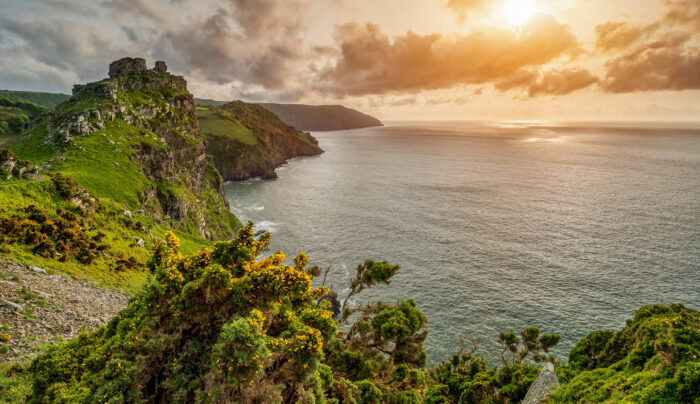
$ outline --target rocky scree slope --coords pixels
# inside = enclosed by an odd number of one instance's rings
[[[6,334],[5,349],[0,346],[0,361],[20,361],[35,354],[40,345],[77,337],[83,330],[91,330],[102,326],[127,305],[129,297],[125,292],[99,288],[83,280],[75,280],[63,275],[50,274],[43,268],[27,266],[5,258],[0,258],[0,333]]]
[[[298,156],[311,156],[323,153],[315,138],[283,122],[275,114],[260,106],[239,101],[234,101],[218,106],[197,106],[197,114],[202,131],[207,139],[207,151],[213,158],[215,163],[225,180],[242,180],[254,177],[276,178],[275,169],[289,159]]]
[[[109,78],[98,82],[75,86],[69,100],[44,113],[20,136],[5,144],[18,155],[39,165],[39,169],[59,173],[73,178],[91,194],[119,203],[127,210],[142,211],[160,222],[168,220],[172,228],[210,239],[227,238],[240,223],[229,211],[222,189],[222,180],[212,160],[207,156],[205,140],[201,133],[195,113],[195,105],[184,77],[168,74],[165,62],[156,62],[155,68],[147,69],[144,58],[124,58],[109,65]]]

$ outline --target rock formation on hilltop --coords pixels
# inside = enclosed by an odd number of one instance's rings
[[[200,131],[192,95],[187,91],[187,82],[183,77],[167,73],[165,62],[157,61],[154,69],[147,69],[145,60],[140,58],[124,58],[109,64],[109,79],[73,87],[73,98],[42,115],[23,136],[10,143],[10,148],[22,155],[38,154],[37,158],[29,157],[34,163],[43,163],[46,170],[66,173],[73,177],[93,195],[109,198],[131,210],[143,210],[158,220],[171,220],[176,228],[209,238],[227,237],[238,224],[229,210],[223,194],[221,177],[206,151],[205,140]]]

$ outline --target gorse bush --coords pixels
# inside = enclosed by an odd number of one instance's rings
[[[330,312],[315,303],[328,290],[311,287],[311,278],[304,271],[305,260],[298,258],[296,267],[281,265],[285,258],[280,252],[258,261],[257,257],[267,246],[269,235],[254,239],[252,227],[248,226],[232,241],[219,243],[191,257],[184,257],[179,251],[179,240],[170,233],[165,242],[156,243],[152,258],[147,265],[154,275],[143,294],[131,300],[130,305],[106,326],[54,349],[37,359],[30,367],[35,376],[32,400],[91,402],[227,402],[232,397],[243,397],[252,402],[312,401],[320,395],[322,382],[320,372],[323,343],[338,332]]]
[[[331,308],[332,292],[324,287],[312,288],[312,279],[322,273],[318,267],[308,267],[308,258],[302,252],[287,266],[282,252],[259,258],[269,243],[269,233],[256,238],[250,223],[230,242],[220,242],[189,257],[180,252],[178,239],[171,233],[154,243],[152,256],[146,265],[151,277],[143,292],[132,298],[128,307],[102,328],[52,348],[34,360],[28,370],[33,388],[29,402],[136,403],[140,402],[275,403],[515,403],[521,401],[538,374],[537,362],[554,359],[543,354],[560,341],[557,334],[543,334],[533,326],[518,333],[503,333],[498,337],[504,347],[503,366],[490,366],[484,358],[475,355],[476,348],[459,350],[451,359],[426,369],[424,347],[427,320],[411,299],[392,304],[373,303],[350,308],[346,299],[337,323]],[[698,312],[678,306],[641,308],[634,320],[620,333],[594,333],[571,350],[570,365],[558,367],[566,384],[552,396],[555,402],[633,401],[644,402],[697,402],[698,380]],[[351,295],[365,288],[387,283],[400,267],[388,263],[369,260],[360,265],[350,284]]]
[[[651,403],[700,403],[700,313],[678,304],[668,306],[647,306],[639,309],[632,320],[619,332],[605,330],[592,332],[572,349],[569,355],[569,364],[560,369],[564,384],[553,396],[553,402],[561,403],[576,402],[617,402],[621,401]]]
[[[100,242],[103,236],[99,230],[92,229],[87,220],[78,214],[59,208],[55,214],[43,210],[34,205],[30,205],[13,216],[0,219],[0,244],[23,243],[32,246],[33,253],[46,257],[55,257],[60,261],[64,261],[74,256],[80,263],[90,264],[101,254],[109,248],[107,244]],[[96,234],[90,234],[93,230]]]

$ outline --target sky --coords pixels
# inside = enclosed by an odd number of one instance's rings
[[[108,63],[125,56],[144,57],[151,66],[157,59],[166,61],[171,72],[184,75],[195,97],[225,100],[347,105],[386,120],[497,120],[700,121],[700,0],[42,0],[0,0],[0,89],[69,92],[73,85],[106,78]]]

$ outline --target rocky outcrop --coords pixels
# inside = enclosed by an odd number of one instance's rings
[[[554,366],[551,362],[546,362],[537,378],[529,388],[525,398],[522,402],[522,404],[540,404],[545,403],[549,396],[549,393],[559,387],[559,381]]]
[[[145,59],[141,58],[134,58],[126,57],[119,60],[112,62],[109,66],[109,77],[113,78],[122,76],[137,75],[145,74],[147,70],[146,63]]]
[[[181,76],[169,74],[165,62],[158,61],[153,69],[147,69],[144,60],[139,58],[124,58],[110,64],[108,80],[74,86],[72,99],[45,114],[33,124],[47,125],[47,141],[62,151],[70,148],[79,137],[103,136],[107,147],[115,153],[127,153],[130,160],[136,161],[145,177],[153,184],[151,188],[139,191],[138,198],[142,206],[130,206],[135,209],[141,208],[158,220],[173,220],[196,230],[203,237],[228,237],[231,233],[230,225],[236,221],[230,214],[223,192],[221,179],[212,160],[206,153],[206,143],[201,133],[195,113],[196,109],[192,96],[187,90],[187,81]],[[112,139],[107,128],[109,121],[122,121],[131,127],[127,130],[138,136],[147,135],[152,141],[141,141],[130,146],[131,150],[124,150],[124,146]],[[90,192],[99,196],[94,189]]]
[[[14,178],[19,179],[25,178],[29,173],[29,168],[31,164],[29,161],[23,161],[7,149],[0,149],[0,180],[9,180]]]

